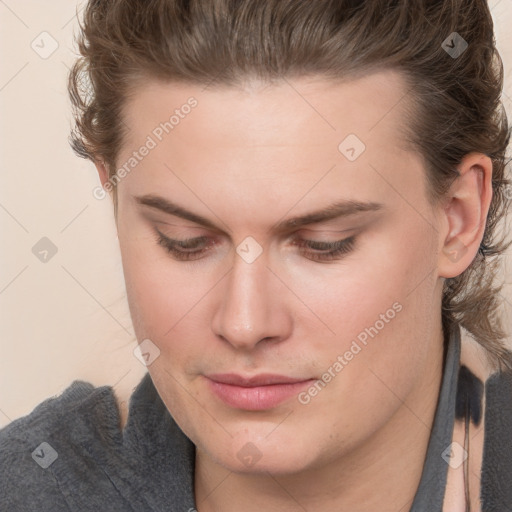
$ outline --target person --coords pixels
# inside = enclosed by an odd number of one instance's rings
[[[131,396],[128,415],[122,415],[111,387],[78,381],[1,430],[1,511],[317,511],[512,511],[512,358],[499,310],[501,303],[497,269],[509,242],[499,228],[508,210],[507,150],[511,132],[500,100],[504,69],[495,43],[490,9],[485,0],[261,0],[129,0],[88,0],[77,40],[80,54],[68,78],[75,122],[70,141],[77,154],[94,162],[101,184],[92,195],[112,198],[130,312],[147,373]]]

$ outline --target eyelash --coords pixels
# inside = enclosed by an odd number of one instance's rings
[[[313,261],[323,262],[341,258],[343,255],[353,251],[356,239],[355,234],[345,239],[332,242],[322,242],[311,240],[296,239],[293,243],[301,248],[317,249],[324,252],[310,252],[309,255],[314,254]],[[205,252],[210,245],[216,245],[214,241],[209,242],[206,247],[199,250],[191,251],[183,250],[179,248],[190,249],[190,245],[194,246],[208,240],[206,236],[182,240],[173,240],[165,236],[157,230],[157,235],[156,241],[160,245],[169,253],[179,261],[189,261],[197,259]]]

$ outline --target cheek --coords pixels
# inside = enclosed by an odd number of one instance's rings
[[[416,370],[427,357],[429,346],[423,342],[434,324],[431,312],[436,280],[434,269],[435,253],[431,238],[424,230],[421,234],[417,228],[412,226],[408,232],[373,238],[372,243],[374,250],[363,249],[358,256],[328,276],[297,280],[297,295],[305,298],[309,307],[322,322],[312,317],[311,326],[315,325],[316,331],[304,341],[307,345],[306,350],[319,357],[318,367],[328,369],[337,361],[338,355],[343,357],[343,370],[332,370],[338,375],[344,374],[344,378],[336,380],[350,394],[369,393],[366,400],[371,401],[372,389],[382,386],[371,370],[384,377],[389,384],[404,389],[409,386]],[[403,372],[395,372],[397,367],[408,368]],[[400,242],[408,239],[408,244]]]
[[[176,270],[176,264],[171,262],[169,257],[153,238],[148,229],[138,236],[132,235],[119,238],[122,258],[123,269],[128,301],[132,318],[138,339],[146,338],[155,339],[171,339],[174,326],[184,317],[198,299],[199,287],[197,280],[190,280],[190,274]]]
[[[338,340],[340,344],[348,344],[361,332],[379,322],[377,327],[382,327],[381,316],[389,312],[386,319],[395,318],[396,309],[409,312],[401,315],[402,319],[410,314],[424,310],[425,300],[430,297],[435,284],[433,279],[425,279],[433,275],[433,259],[432,245],[425,233],[418,235],[418,230],[413,227],[406,231],[407,226],[399,226],[394,233],[386,232],[375,236],[367,237],[355,253],[338,264],[306,268],[298,266],[286,276],[288,282],[293,283],[293,291],[307,305],[308,311],[303,307],[299,309],[304,311],[303,319],[309,318],[310,325],[315,327],[320,336],[316,336],[317,342],[325,344],[325,340]],[[382,332],[389,330],[390,322],[385,322],[385,328]],[[337,350],[344,347],[336,345]]]

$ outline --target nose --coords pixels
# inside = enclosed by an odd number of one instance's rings
[[[213,331],[226,342],[238,349],[249,351],[253,349],[263,340],[277,342],[287,338],[292,330],[292,321],[286,302],[291,294],[286,294],[282,282],[268,266],[268,259],[264,251],[254,262],[248,263],[236,253],[232,269],[225,278],[219,292],[221,299],[213,318]]]

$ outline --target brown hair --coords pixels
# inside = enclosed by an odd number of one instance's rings
[[[122,109],[128,95],[147,78],[203,84],[237,85],[247,78],[254,77],[270,81],[284,77],[315,75],[336,79],[360,75],[379,69],[396,69],[405,78],[414,99],[407,118],[407,140],[423,157],[431,205],[441,200],[458,173],[455,167],[466,154],[477,151],[488,155],[493,161],[493,197],[481,246],[473,262],[461,275],[445,281],[442,306],[444,330],[457,322],[487,350],[494,367],[512,369],[512,353],[507,348],[499,311],[501,286],[494,285],[500,256],[510,244],[499,233],[499,223],[505,218],[507,207],[505,169],[510,130],[500,98],[503,85],[503,65],[495,44],[492,18],[486,0],[88,0],[77,40],[80,54],[70,73],[68,87],[76,121],[69,140],[76,153],[85,158],[104,161],[111,177],[115,172],[117,156],[126,133],[122,118]],[[450,55],[447,49],[455,47],[453,32],[459,40],[469,45],[460,55]],[[117,219],[117,197],[114,189],[113,200]]]

